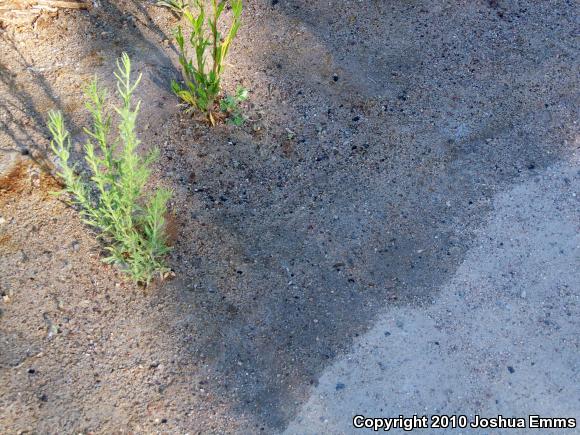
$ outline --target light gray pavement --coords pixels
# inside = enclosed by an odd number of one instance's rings
[[[357,414],[373,417],[395,417],[400,415],[462,414],[466,415],[526,417],[530,414],[554,417],[574,417],[580,421],[580,202],[580,165],[576,156],[497,196],[494,201],[494,212],[479,233],[476,242],[455,274],[441,289],[432,305],[422,307],[404,306],[386,308],[372,328],[355,342],[352,351],[325,370],[309,399],[287,429],[286,434],[330,434],[373,432],[352,427],[352,417]],[[467,429],[439,430],[428,429],[419,433],[506,433],[501,431]],[[522,432],[549,433],[554,431],[526,429]],[[580,433],[580,429],[557,432]]]

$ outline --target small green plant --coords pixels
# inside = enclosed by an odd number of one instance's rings
[[[248,90],[240,85],[238,85],[237,89],[235,94],[231,96],[227,95],[220,100],[220,110],[228,116],[229,121],[233,124],[237,126],[243,125],[246,120],[241,109],[240,104],[248,98]]]
[[[212,12],[207,16],[203,0],[194,0],[198,10],[196,17],[188,7],[183,13],[191,28],[191,34],[189,42],[195,54],[194,59],[189,59],[182,28],[178,27],[175,37],[179,50],[179,61],[183,70],[183,85],[172,80],[172,90],[188,107],[188,111],[199,110],[205,114],[212,125],[215,125],[216,104],[220,91],[220,79],[225,66],[225,60],[231,44],[237,33],[241,23],[242,5],[242,0],[211,0],[212,6]],[[218,31],[218,22],[226,6],[230,4],[233,16],[233,21],[225,36]],[[207,65],[207,52],[208,48],[211,56],[211,65]]]
[[[157,6],[164,7],[169,9],[173,12],[180,17],[182,16],[189,6],[189,0],[160,0],[157,2]]]
[[[59,174],[65,186],[64,192],[69,194],[72,202],[80,207],[84,222],[99,230],[99,236],[105,243],[109,254],[103,261],[119,265],[138,283],[148,284],[157,273],[163,275],[169,271],[164,261],[164,256],[169,250],[166,244],[164,215],[168,212],[166,205],[171,193],[165,189],[158,189],[151,194],[145,194],[145,188],[151,172],[150,166],[157,156],[156,150],[144,158],[138,155],[136,151],[140,143],[135,131],[140,104],[132,105],[132,96],[141,78],[131,82],[131,61],[125,52],[117,63],[117,89],[123,103],[114,109],[118,115],[118,136],[110,141],[111,117],[106,107],[107,92],[98,86],[95,78],[86,89],[87,102],[86,106],[92,116],[92,128],[84,128],[88,138],[84,146],[85,159],[91,172],[90,176],[79,175],[74,164],[70,162],[71,139],[60,112],[50,112],[48,126],[53,138],[50,145],[59,160]]]

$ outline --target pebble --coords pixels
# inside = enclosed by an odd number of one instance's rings
[[[20,262],[24,262],[28,261],[28,256],[21,250],[18,255],[19,258],[18,258]]]
[[[65,307],[63,302],[59,299],[56,299],[57,309],[61,311],[67,311]]]

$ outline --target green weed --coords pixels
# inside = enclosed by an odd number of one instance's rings
[[[160,0],[157,2],[157,6],[164,7],[169,9],[177,15],[182,16],[189,6],[189,0]]]
[[[235,94],[231,96],[227,95],[220,100],[220,110],[228,116],[228,120],[233,124],[237,126],[243,125],[246,120],[241,109],[240,104],[248,98],[248,90],[240,85],[238,85],[237,89]]]
[[[151,173],[150,166],[157,156],[155,150],[143,159],[136,151],[140,143],[135,131],[140,104],[132,105],[132,96],[141,78],[131,81],[131,61],[125,52],[117,63],[117,90],[122,102],[115,110],[118,116],[118,132],[114,140],[110,140],[111,117],[106,107],[107,92],[98,86],[95,78],[86,89],[86,106],[92,117],[92,126],[84,129],[89,138],[84,145],[85,159],[90,169],[90,175],[78,174],[75,165],[70,162],[71,137],[65,126],[61,112],[50,112],[48,126],[53,138],[50,145],[59,160],[59,174],[65,185],[64,192],[69,194],[72,202],[80,207],[84,222],[99,230],[99,238],[104,241],[108,255],[103,261],[120,265],[136,282],[147,284],[157,275],[164,275],[168,270],[163,257],[169,250],[166,244],[164,215],[168,212],[166,205],[171,195],[167,189],[157,189],[151,194],[145,194],[145,188]]]
[[[199,110],[205,114],[212,125],[216,124],[216,104],[220,91],[220,79],[225,66],[225,60],[231,44],[237,33],[241,23],[242,5],[242,0],[211,0],[212,9],[210,14],[206,14],[203,0],[195,0],[198,12],[195,16],[188,7],[183,13],[191,28],[191,34],[189,41],[195,55],[193,59],[189,59],[182,28],[178,27],[175,37],[179,50],[179,61],[183,70],[183,85],[175,81],[172,82],[172,90],[188,107],[188,111]],[[230,4],[233,16],[232,24],[226,34],[222,35],[218,29],[218,22],[226,6]],[[207,53],[209,49],[211,65],[207,65],[208,59]]]

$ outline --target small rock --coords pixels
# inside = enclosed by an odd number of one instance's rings
[[[59,330],[57,326],[57,325],[51,323],[48,329],[46,338],[50,340],[51,339],[56,335],[58,334]]]
[[[336,386],[336,391],[338,391],[344,389],[345,389],[346,385],[343,383],[337,383]]]
[[[40,187],[40,174],[36,173],[32,173],[30,178],[31,184],[32,186],[36,188]]]
[[[508,366],[507,368],[509,372],[510,373],[514,373],[515,371],[515,370],[512,366]]]
[[[29,258],[28,257],[23,250],[20,250],[18,255],[20,263],[21,262],[27,262]]]
[[[67,310],[64,304],[61,299],[56,299],[57,309],[60,311],[67,311]]]
[[[76,252],[80,249],[80,243],[76,240],[74,240],[71,244],[71,249]]]

